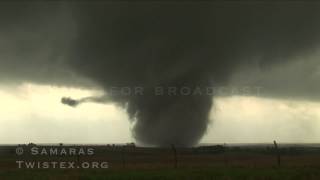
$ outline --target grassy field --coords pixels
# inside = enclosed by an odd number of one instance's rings
[[[156,169],[148,170],[144,169],[130,170],[90,170],[92,169],[84,170],[15,170],[1,171],[0,174],[1,179],[21,179],[30,180],[53,179],[65,180],[74,179],[84,180],[107,179],[113,179],[115,180],[120,179],[125,180],[129,179],[136,180],[150,179],[169,180],[173,179],[198,180],[205,179],[203,180],[218,179],[237,179],[241,180],[258,179],[264,180],[267,179],[287,180],[285,179],[312,179],[316,180],[320,179],[320,169],[315,167],[303,167],[295,168],[291,167],[273,168],[260,168],[238,167],[214,167],[210,168],[188,168],[166,169]]]
[[[130,179],[134,180],[149,179],[188,179],[192,180],[205,179],[288,179],[320,179],[320,152],[318,148],[282,148],[280,152],[281,158],[281,164],[278,163],[276,154],[273,149],[269,147],[259,148],[222,148],[218,146],[206,148],[192,148],[176,149],[176,155],[171,148],[156,148],[120,147],[94,146],[95,152],[93,156],[61,156],[57,155],[51,156],[33,156],[27,153],[29,147],[25,146],[25,155],[16,155],[15,147],[9,147],[3,148],[0,152],[0,180],[13,179],[24,179],[28,180],[49,179],[69,180],[92,179]],[[109,167],[104,169],[94,168],[89,168],[85,169],[81,168],[68,169],[50,168],[46,169],[40,168],[18,168],[16,161],[18,160],[43,162],[46,161],[73,161],[77,163],[97,161],[104,161],[108,162]],[[70,148],[68,147],[58,146],[58,148]]]

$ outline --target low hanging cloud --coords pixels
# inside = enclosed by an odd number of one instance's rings
[[[62,97],[61,99],[61,103],[67,105],[72,106],[70,107],[75,107],[83,103],[93,102],[94,103],[104,103],[104,104],[109,102],[113,102],[112,101],[109,96],[89,96],[91,97],[86,97],[79,99],[73,99],[70,97]]]
[[[4,50],[0,56],[0,68],[1,80],[9,82],[30,81],[41,83],[94,88],[101,88],[106,91],[113,87],[142,87],[144,94],[107,94],[108,98],[103,97],[75,100],[71,98],[62,98],[62,103],[74,106],[86,101],[101,102],[112,102],[123,105],[134,123],[133,135],[139,143],[162,146],[173,144],[184,146],[191,146],[199,142],[207,129],[208,117],[212,104],[212,95],[192,95],[188,96],[164,94],[158,96],[154,92],[155,87],[193,88],[239,84],[262,86],[268,96],[285,97],[287,93],[306,98],[313,96],[299,87],[313,82],[313,78],[303,82],[299,77],[293,76],[295,70],[274,74],[270,71],[275,67],[286,67],[297,62],[297,57],[305,57],[313,53],[318,49],[320,41],[320,3],[292,3],[264,2],[258,3],[242,2],[168,3],[170,2],[156,3],[141,2],[135,3],[99,2],[65,3],[3,3],[1,7],[3,16],[2,27],[6,27],[1,31],[0,36],[4,41],[0,45]],[[254,71],[251,66],[267,73],[249,82],[245,73]],[[285,86],[272,86],[273,79],[278,85],[288,80],[297,84],[291,89],[282,90]],[[313,85],[313,94],[317,94],[320,86]],[[302,59],[306,64],[315,63],[311,60]],[[299,70],[306,74],[311,73],[306,69]],[[240,79],[236,74],[243,74]]]

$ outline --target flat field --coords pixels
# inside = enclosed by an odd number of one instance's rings
[[[316,147],[282,147],[277,151],[271,146],[243,146],[239,147],[211,146],[192,148],[147,148],[127,146],[88,146],[21,146],[25,152],[21,155],[17,155],[16,150],[17,146],[4,146],[0,148],[0,179],[25,179],[29,180],[48,179],[70,180],[85,179],[130,179],[134,180],[149,179],[212,179],[314,179],[320,179],[320,148]],[[61,150],[78,149],[82,149],[86,150],[90,148],[94,149],[94,154],[88,155],[60,155]],[[65,162],[65,166],[49,167],[43,167],[43,162]],[[87,167],[88,164],[92,165],[93,162],[107,162],[107,167]],[[31,147],[38,147],[38,153],[45,149],[46,153],[35,155],[31,153]],[[53,148],[58,150],[58,154],[50,154],[48,150]],[[72,162],[74,166],[68,166],[68,162]],[[17,161],[22,161],[20,168]]]

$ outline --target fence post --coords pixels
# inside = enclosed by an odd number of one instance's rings
[[[122,154],[121,152],[122,160],[122,165],[124,169],[125,167],[125,163],[126,165],[125,158],[125,146],[122,146]]]
[[[279,167],[281,163],[280,154],[280,153],[277,142],[274,140],[274,145],[276,153],[277,159],[277,163]]]
[[[171,146],[173,152],[174,158],[174,168],[177,168],[178,161],[177,158],[177,151],[173,143]]]
[[[226,143],[224,143],[223,148],[223,154],[225,166],[228,166],[228,162],[227,151]]]

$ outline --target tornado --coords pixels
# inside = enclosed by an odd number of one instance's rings
[[[158,87],[167,88],[187,88],[219,86],[228,84],[230,77],[234,71],[246,65],[255,63],[264,68],[273,65],[286,63],[292,57],[306,53],[317,45],[318,37],[314,31],[320,27],[315,18],[318,11],[310,5],[303,8],[303,18],[296,14],[300,6],[284,4],[226,3],[149,3],[145,2],[137,3],[89,3],[77,4],[73,9],[73,13],[77,26],[77,37],[71,49],[69,65],[78,73],[90,78],[100,85],[105,91],[114,87],[125,87],[129,88],[140,87],[144,90],[142,94],[128,94],[117,93],[108,95],[113,102],[123,104],[133,124],[132,135],[140,144],[160,146],[166,146],[173,144],[180,146],[192,146],[197,144],[206,132],[213,103],[214,96],[210,94],[200,94],[184,96],[178,93],[173,95],[169,93],[157,94],[153,90]],[[299,23],[308,24],[308,26],[298,26]]]

